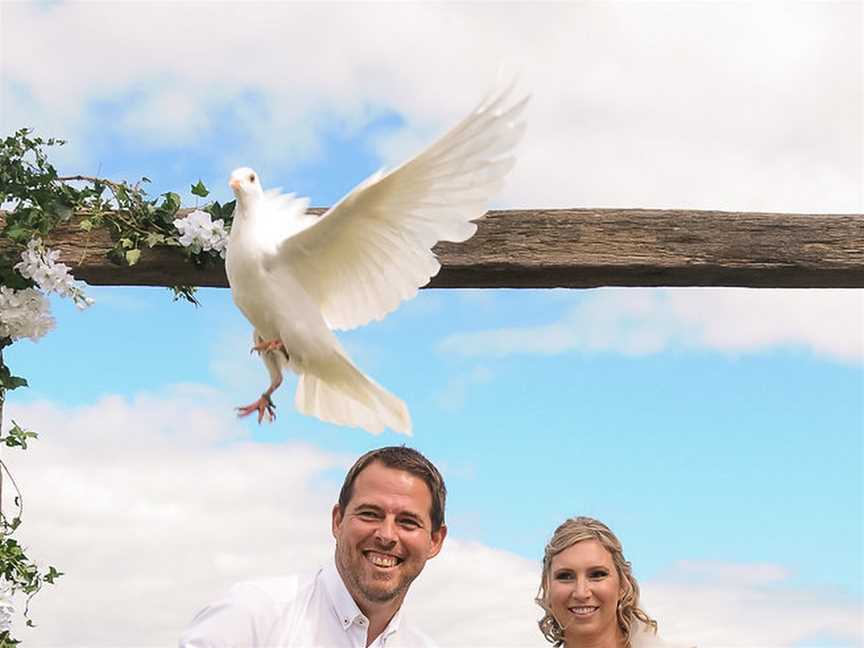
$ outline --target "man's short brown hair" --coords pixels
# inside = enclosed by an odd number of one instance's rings
[[[446,489],[443,478],[437,468],[424,456],[416,450],[403,446],[390,446],[373,450],[366,453],[359,458],[347,473],[340,492],[338,504],[341,511],[345,512],[353,494],[354,483],[361,471],[373,462],[378,462],[388,468],[402,470],[422,479],[429,489],[432,503],[430,513],[432,532],[436,532],[443,525],[446,500]]]

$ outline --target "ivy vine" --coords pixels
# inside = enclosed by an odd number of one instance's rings
[[[197,251],[181,244],[174,222],[181,205],[180,195],[169,191],[151,199],[143,187],[152,181],[144,176],[134,183],[84,175],[60,176],[49,160],[45,148],[66,144],[62,139],[34,137],[29,129],[20,129],[0,142],[0,202],[7,210],[5,227],[0,232],[0,237],[12,243],[12,252],[0,253],[0,285],[18,289],[34,285],[12,269],[18,260],[18,253],[35,237],[45,238],[58,224],[68,222],[75,214],[82,216],[78,227],[87,232],[95,228],[107,228],[112,234],[114,244],[107,256],[115,264],[133,266],[140,260],[141,250],[159,245],[183,248],[192,263],[200,267],[213,263],[220,256],[209,251]],[[232,222],[235,200],[223,205],[214,200],[200,208],[214,219],[222,220],[227,230]],[[170,286],[176,299],[183,299],[198,305],[195,286]],[[200,180],[190,188],[193,195],[206,199],[210,192]]]
[[[168,192],[150,198],[144,187],[151,182],[146,176],[134,183],[84,175],[61,176],[49,161],[47,149],[65,144],[63,140],[39,138],[25,127],[0,140],[0,202],[4,218],[0,232],[0,295],[41,288],[36,280],[21,271],[22,254],[36,241],[50,240],[50,232],[59,225],[76,219],[80,228],[87,231],[102,227],[111,233],[114,244],[106,256],[117,265],[135,266],[143,250],[157,246],[181,247],[191,263],[199,267],[219,261],[220,250],[194,243],[181,230],[182,221],[177,221],[181,202],[179,194]],[[52,585],[63,573],[54,567],[40,569],[13,535],[22,523],[23,498],[5,463],[0,459],[0,489],[5,475],[15,489],[15,514],[10,516],[0,506],[0,590],[6,588],[10,595],[20,591],[27,596],[24,613],[28,627],[34,625],[29,616],[30,599],[47,583]],[[27,386],[27,379],[13,374],[3,359],[3,350],[18,339],[10,335],[3,336],[3,315],[0,311],[0,425],[7,392]],[[220,232],[230,228],[234,207],[234,201],[222,205],[214,200],[197,209],[206,213],[205,224],[218,223]],[[5,434],[0,430],[0,446],[25,450],[37,434],[13,422]],[[12,636],[8,610],[4,610],[0,600],[0,648],[17,645],[20,641]],[[175,301],[181,299],[198,305],[195,286],[176,285],[171,287]],[[203,199],[210,194],[200,179],[191,189],[192,194]]]

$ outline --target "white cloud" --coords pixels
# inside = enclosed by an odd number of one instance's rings
[[[228,168],[245,163],[284,168],[319,155],[326,132],[355,133],[379,114],[397,113],[405,127],[373,137],[382,159],[396,160],[454,121],[476,102],[502,62],[520,70],[533,95],[528,134],[518,165],[500,205],[688,207],[777,211],[854,212],[863,210],[861,135],[861,6],[851,3],[654,3],[529,5],[525,4],[424,5],[362,4],[341,6],[338,12],[308,4],[164,3],[65,3],[48,5],[3,5],[3,123],[32,123],[73,140],[83,163],[92,144],[124,132],[146,148],[180,144],[193,150],[215,135],[218,115],[228,116],[228,132],[235,137],[221,162]],[[93,107],[119,98],[117,123],[109,124]]]
[[[25,523],[18,532],[34,558],[54,564],[67,574],[35,599],[32,611],[39,627],[20,631],[27,644],[46,646],[170,646],[196,610],[236,580],[312,568],[332,555],[328,513],[337,495],[342,472],[353,460],[304,443],[257,444],[244,441],[235,419],[214,414],[224,410],[221,396],[211,390],[187,386],[128,400],[110,396],[91,406],[64,409],[46,402],[22,406],[9,405],[6,413],[42,433],[26,454],[5,454],[25,495]],[[788,571],[782,566],[683,562],[663,577],[643,584],[645,606],[659,619],[667,637],[694,641],[700,646],[788,646],[817,635],[853,642],[860,639],[859,604],[809,588],[801,591],[787,585]],[[538,563],[484,544],[459,540],[459,529],[452,529],[443,553],[430,563],[413,588],[409,605],[416,620],[446,647],[543,645],[535,624],[539,611],[533,604],[539,571]],[[7,487],[5,511],[11,506]]]
[[[440,343],[441,350],[468,356],[502,356],[521,353],[554,354],[577,351],[600,351],[639,355],[657,353],[671,348],[706,349],[729,353],[751,353],[774,348],[802,348],[818,355],[845,362],[858,362],[864,359],[864,290],[642,289],[608,289],[595,292],[554,322],[542,325],[503,328],[452,334]]]
[[[28,644],[46,646],[140,646],[171,645],[198,607],[234,580],[266,575],[273,569],[306,569],[329,554],[329,532],[325,518],[333,499],[334,485],[321,479],[325,470],[344,467],[348,459],[299,442],[273,446],[243,442],[243,432],[220,395],[200,388],[181,387],[161,396],[143,395],[130,400],[110,396],[91,406],[63,409],[45,402],[17,408],[7,402],[7,415],[40,432],[40,439],[23,455],[6,456],[25,497],[24,523],[19,532],[34,558],[57,566],[67,574],[34,601],[32,612],[39,627],[21,632]],[[5,488],[5,511],[11,508],[9,488]]]
[[[864,639],[861,622],[861,602],[824,589],[792,587],[785,583],[787,571],[778,565],[754,565],[682,562],[661,579],[643,584],[643,598],[652,602],[649,612],[657,617],[667,637],[674,640],[693,642],[703,648],[713,646],[750,648],[776,646],[817,645],[814,641],[829,642],[834,645],[858,646]]]
[[[149,147],[155,144],[179,146],[186,144],[192,144],[211,127],[210,120],[206,107],[193,96],[179,88],[160,87],[158,91],[147,96],[141,103],[131,106],[125,114],[119,126],[122,130],[141,138]]]

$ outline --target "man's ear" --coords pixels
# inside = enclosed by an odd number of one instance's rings
[[[441,549],[447,534],[447,526],[443,523],[438,530],[431,533],[431,538],[432,542],[430,548],[427,559],[430,559],[438,555]]]
[[[335,504],[332,510],[332,520],[331,529],[334,539],[337,535],[338,528],[341,524],[342,520],[342,513],[339,505]]]

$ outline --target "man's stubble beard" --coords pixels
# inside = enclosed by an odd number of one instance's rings
[[[357,572],[350,569],[350,553],[343,551],[337,544],[336,555],[336,562],[338,570],[344,579],[350,583],[349,589],[360,594],[365,601],[378,604],[390,602],[404,595],[413,581],[419,573],[409,577],[403,574],[401,579],[398,575],[392,588],[387,589],[371,588],[362,583],[362,563],[358,564],[359,568]],[[359,560],[364,561],[365,557],[360,553]]]

